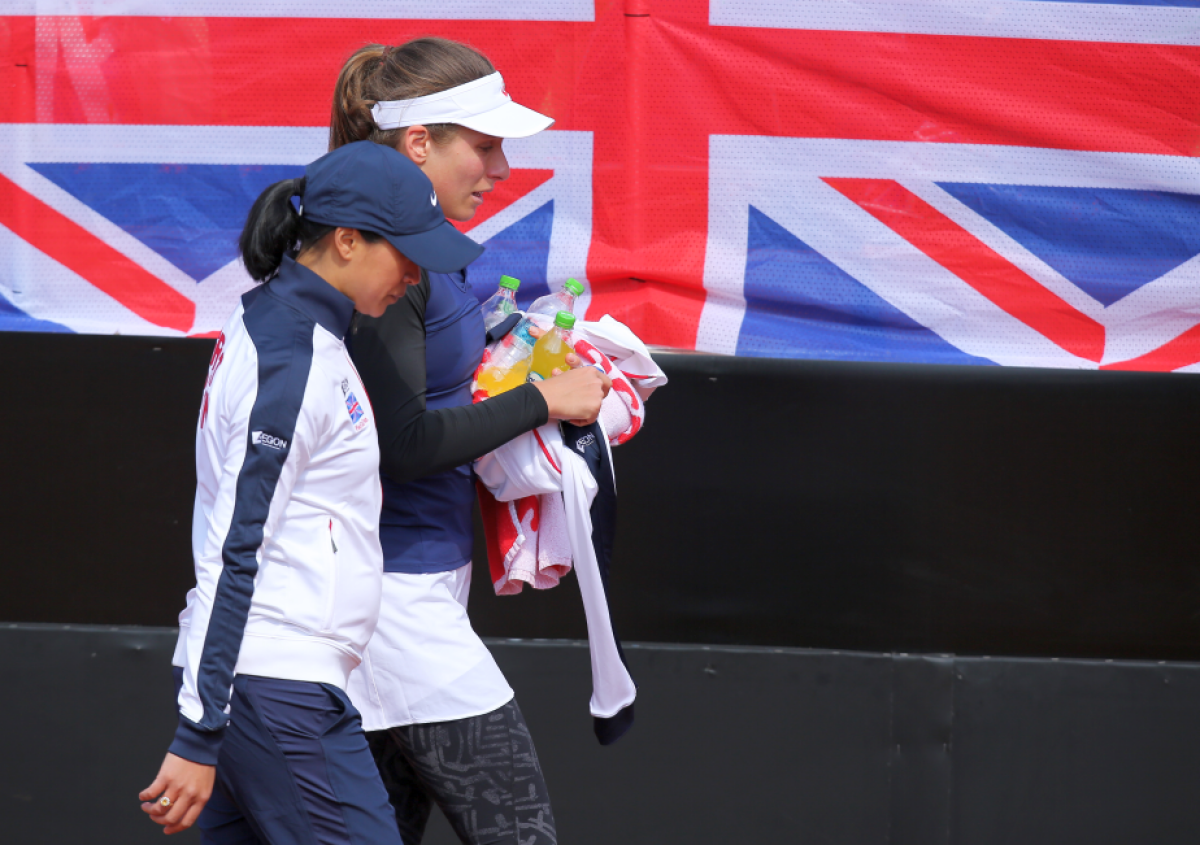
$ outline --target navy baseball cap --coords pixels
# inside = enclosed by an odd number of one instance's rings
[[[444,216],[431,183],[417,165],[395,149],[368,141],[358,141],[335,149],[306,166],[304,194],[300,201],[303,218],[327,225],[365,230],[379,234],[419,266],[434,272],[452,272],[462,269],[481,255],[484,248],[454,228]]]

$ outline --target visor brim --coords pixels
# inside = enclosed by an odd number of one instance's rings
[[[419,233],[403,235],[383,235],[393,246],[419,266],[430,272],[449,273],[461,270],[478,258],[485,251],[483,247],[453,227],[447,220],[433,229]]]
[[[455,119],[455,123],[487,135],[502,138],[522,138],[531,136],[546,129],[554,123],[554,119],[507,99],[503,104],[498,107],[482,113],[465,118]]]

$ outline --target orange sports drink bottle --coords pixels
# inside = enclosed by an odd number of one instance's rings
[[[491,397],[512,389],[526,382],[528,378],[530,361],[529,356],[511,355],[504,354],[510,350],[501,347],[497,356],[480,375],[478,385]]]
[[[556,368],[565,372],[568,368],[565,357],[574,350],[571,345],[570,331],[575,323],[575,316],[569,311],[559,311],[555,318],[554,327],[537,340],[533,348],[530,365],[529,380],[534,381],[549,378]]]

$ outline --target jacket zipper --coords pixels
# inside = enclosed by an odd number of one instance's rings
[[[330,518],[328,528],[332,554],[331,558],[329,594],[323,630],[328,631],[332,629],[337,583],[337,572],[338,568],[336,557],[338,550],[334,537],[334,521]]]

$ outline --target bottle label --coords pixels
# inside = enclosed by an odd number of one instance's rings
[[[530,332],[530,322],[523,321],[512,331],[512,336],[524,342],[528,347],[532,347],[536,342]]]
[[[536,372],[531,370],[528,375],[527,382],[532,383],[544,380],[544,377],[540,374]]]

